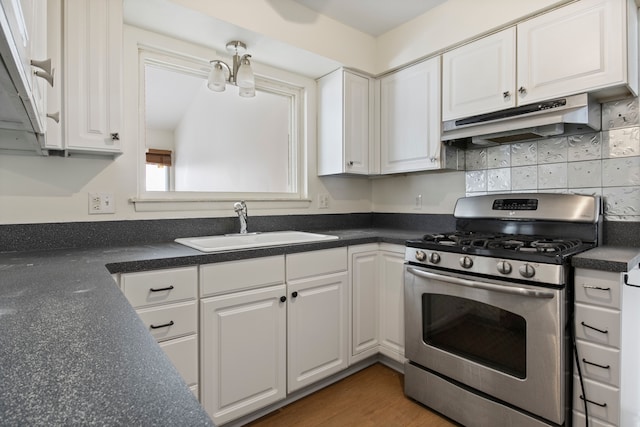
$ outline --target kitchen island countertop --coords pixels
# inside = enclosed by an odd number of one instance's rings
[[[117,247],[0,253],[0,316],[2,328],[0,341],[0,424],[15,425],[212,425],[211,421],[153,337],[148,332],[110,274],[225,261],[376,242],[403,244],[406,239],[418,237],[423,232],[385,229],[357,229],[353,230],[325,230],[324,233],[338,235],[341,239],[324,242],[206,254],[173,242]]]

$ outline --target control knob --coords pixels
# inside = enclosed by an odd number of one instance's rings
[[[429,254],[429,261],[434,264],[438,264],[440,262],[441,258],[439,254],[434,252]]]
[[[512,269],[512,267],[510,263],[506,261],[502,260],[497,262],[497,268],[498,272],[505,275],[511,273]]]
[[[519,270],[521,276],[526,278],[530,278],[534,277],[535,273],[535,268],[531,265],[527,263],[526,263],[520,267]]]
[[[417,250],[415,254],[415,258],[416,260],[421,262],[426,260],[427,256],[425,252],[420,250]]]
[[[469,256],[465,256],[460,258],[460,266],[466,269],[471,268],[473,265],[473,261]]]

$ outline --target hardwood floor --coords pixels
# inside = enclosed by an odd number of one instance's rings
[[[250,427],[301,426],[309,427],[318,426],[356,426],[449,427],[458,425],[440,415],[429,410],[404,396],[403,387],[403,375],[383,365],[378,363],[340,381],[309,396],[288,405],[249,424]]]

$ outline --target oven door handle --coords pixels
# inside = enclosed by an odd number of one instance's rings
[[[407,267],[407,271],[419,277],[437,280],[467,287],[492,291],[523,296],[550,299],[555,297],[554,293],[542,290],[527,289],[522,287],[508,286],[475,281],[437,274],[425,271],[411,267]]]

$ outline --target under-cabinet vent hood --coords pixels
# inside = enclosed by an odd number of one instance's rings
[[[555,136],[582,133],[601,130],[601,105],[595,101],[587,94],[580,94],[541,102],[485,114],[443,122],[443,141],[452,141],[460,140],[480,145],[492,145],[518,142]]]

